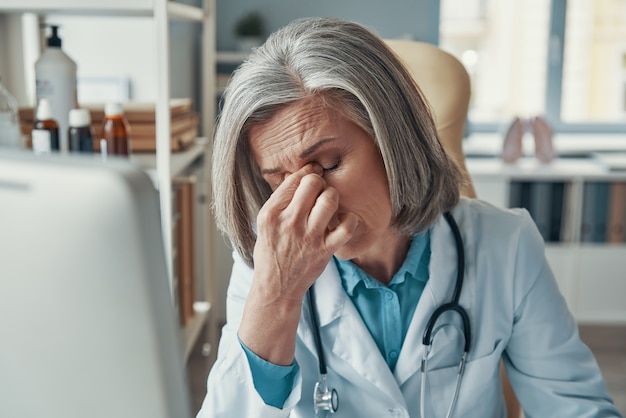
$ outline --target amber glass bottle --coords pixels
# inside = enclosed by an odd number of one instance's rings
[[[100,149],[102,156],[113,155],[129,156],[130,152],[130,129],[127,121],[124,115],[122,106],[118,103],[107,103],[105,106],[105,115],[102,130],[102,138],[100,141]]]
[[[47,99],[41,99],[37,108],[35,124],[31,133],[33,151],[37,154],[44,154],[59,151],[59,129],[57,121],[52,118],[52,112],[50,104]]]

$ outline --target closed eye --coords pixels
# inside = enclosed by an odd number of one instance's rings
[[[338,169],[340,164],[340,163],[339,159],[338,161],[331,165],[327,166],[322,166],[324,173],[327,173],[332,172]]]

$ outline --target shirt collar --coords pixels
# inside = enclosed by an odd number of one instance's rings
[[[400,268],[394,275],[388,286],[403,283],[406,277],[410,277],[423,282],[427,281],[428,264],[430,257],[430,229],[413,237],[411,241],[407,255]],[[334,257],[341,280],[342,284],[348,295],[353,296],[355,287],[361,283],[367,288],[385,287],[382,283],[370,276],[354,263],[349,260],[344,260]],[[418,273],[421,271],[426,271],[426,275]]]

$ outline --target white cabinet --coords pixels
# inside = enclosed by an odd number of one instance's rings
[[[172,179],[188,170],[191,164],[199,160],[210,161],[210,142],[205,139],[200,139],[188,150],[175,154],[171,152],[170,143],[171,131],[170,108],[170,65],[169,22],[175,20],[179,20],[200,23],[202,28],[202,47],[201,72],[203,80],[201,101],[203,128],[205,135],[212,133],[215,112],[215,0],[204,0],[202,8],[164,0],[4,0],[0,5],[0,14],[33,13],[42,16],[50,14],[106,17],[114,20],[129,16],[148,18],[153,26],[156,49],[156,61],[150,64],[156,73],[156,84],[153,88],[156,93],[156,154],[132,156],[132,160],[149,172],[159,190],[162,222],[162,228],[170,279],[174,278],[174,240],[172,235],[173,227]],[[213,297],[212,286],[201,286],[207,291],[199,297],[198,312],[197,320],[181,331],[189,348],[198,334],[197,328],[206,323],[209,305]],[[205,242],[213,242],[212,227],[202,227],[200,232],[203,236]],[[201,280],[210,281],[214,279],[207,273]],[[206,263],[210,262],[212,256],[208,255]],[[193,63],[179,63],[179,65],[192,65]],[[207,216],[208,210],[198,216]],[[211,269],[203,269],[209,273]],[[114,57],[110,60],[114,64]]]
[[[604,239],[586,239],[584,225],[587,218],[585,206],[591,203],[604,205],[604,211],[610,203],[606,195],[602,198],[595,198],[589,194],[589,185],[602,184],[613,185],[626,183],[626,171],[612,170],[600,160],[592,158],[568,158],[558,159],[549,164],[542,164],[531,158],[522,158],[514,164],[506,164],[496,158],[471,158],[467,158],[467,166],[479,198],[502,207],[510,207],[512,185],[520,182],[535,185],[541,183],[563,183],[567,191],[563,196],[561,217],[563,232],[558,239],[547,241],[546,253],[561,291],[578,321],[584,323],[626,323],[626,241],[611,243]],[[626,212],[621,219],[626,219]]]

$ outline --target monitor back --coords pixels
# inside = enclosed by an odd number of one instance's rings
[[[129,417],[190,417],[190,411],[179,327],[169,288],[159,216],[158,195],[147,175],[127,161],[101,161],[96,158],[68,156],[35,156],[26,152],[9,153],[0,151],[0,417],[94,418]]]

